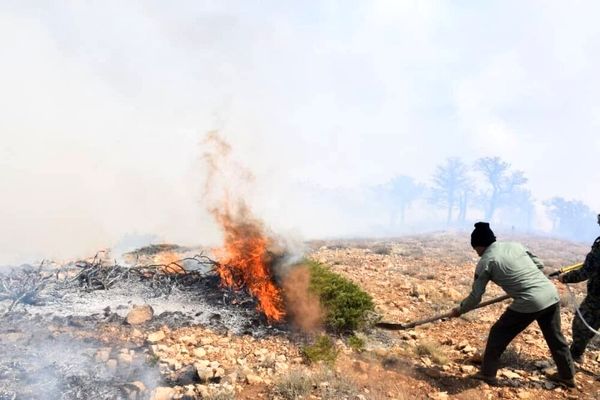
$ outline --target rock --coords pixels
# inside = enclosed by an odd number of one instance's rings
[[[196,372],[199,379],[201,383],[206,383],[210,382],[214,375],[213,369],[206,366],[200,365],[196,365]]]
[[[285,355],[281,354],[282,355],[277,355],[276,357],[276,361],[282,363],[287,361],[287,359]]]
[[[179,341],[185,344],[189,344],[190,345],[195,346],[198,342],[196,337],[191,335],[186,335],[188,336],[183,336],[179,338]]]
[[[551,365],[548,361],[542,360],[538,361],[537,360],[534,364],[538,369],[542,369],[543,370],[547,368],[551,367]]]
[[[151,320],[153,318],[154,312],[153,308],[149,305],[133,305],[132,310],[128,313],[126,318],[126,322],[131,325],[139,325]]]
[[[117,367],[118,363],[116,359],[109,359],[106,363],[107,368],[113,372],[117,370]]]
[[[158,331],[148,334],[147,339],[147,341],[150,343],[156,343],[164,339],[165,339],[166,336],[164,332],[162,331]]]
[[[196,391],[200,394],[201,398],[209,398],[210,394],[210,392],[207,386],[202,384],[199,384],[195,386]]]
[[[530,399],[532,395],[531,394],[531,393],[525,390],[521,391],[517,394],[517,396],[518,398],[524,400]]]
[[[127,395],[127,400],[141,400],[146,397],[144,393],[146,390],[144,383],[140,381],[136,381],[130,383],[124,384],[122,387]]]
[[[165,364],[166,364],[171,368],[174,370],[178,370],[182,368],[183,365],[181,361],[175,358],[165,358],[160,361]]]
[[[101,362],[105,363],[106,362],[110,359],[110,355],[111,351],[108,347],[103,349],[99,349],[96,353],[95,357],[95,361],[99,363]]]
[[[549,381],[545,381],[547,382],[544,382],[544,388],[548,390],[551,390],[555,388],[556,386],[555,384]]]
[[[207,353],[206,352],[203,348],[199,347],[193,350],[193,354],[196,358],[200,358],[200,359],[205,357]]]
[[[465,341],[462,341],[457,345],[456,349],[458,350],[462,350],[467,347],[469,346],[469,342]]]
[[[213,343],[213,339],[209,337],[203,337],[200,339],[200,343],[203,345],[208,345]]]
[[[473,354],[477,352],[477,349],[471,346],[468,345],[461,349],[461,350],[463,353],[468,354]]]
[[[460,368],[461,372],[471,374],[476,372],[477,368],[471,365],[461,365]]]
[[[225,370],[222,368],[218,367],[213,370],[214,373],[213,376],[214,379],[219,380],[223,378],[225,374]]]
[[[133,361],[133,356],[129,353],[125,353],[121,352],[117,357],[119,363],[125,365],[130,365]]]
[[[168,387],[157,387],[152,393],[150,399],[151,400],[171,400],[175,397],[176,393],[175,389]]]
[[[428,394],[428,398],[436,400],[444,400],[449,398],[448,393],[446,392],[435,392],[437,393],[432,393]]]
[[[477,351],[471,356],[470,361],[476,364],[481,364],[483,360],[483,354],[479,351]]]
[[[172,380],[178,385],[182,386],[189,385],[199,382],[199,380],[195,366],[191,365],[186,366],[181,368],[176,371],[172,376]]]
[[[246,382],[251,385],[259,384],[263,382],[263,380],[260,376],[253,374],[249,374],[247,375],[246,376]]]
[[[522,377],[517,373],[513,371],[506,369],[502,369],[499,373],[500,376],[503,376],[509,379],[518,379]]]

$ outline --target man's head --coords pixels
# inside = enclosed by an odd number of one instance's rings
[[[489,223],[485,222],[477,222],[473,231],[471,235],[471,245],[475,250],[480,257],[487,247],[496,241],[496,238],[493,232],[490,228]]]

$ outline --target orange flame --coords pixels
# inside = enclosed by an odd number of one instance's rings
[[[261,223],[252,217],[245,206],[240,205],[236,214],[232,214],[229,208],[226,204],[222,210],[212,210],[224,233],[224,247],[216,251],[217,257],[221,260],[216,270],[224,285],[238,290],[245,287],[254,298],[258,299],[258,309],[265,314],[268,319],[274,321],[281,321],[286,314],[282,295],[272,278],[271,268],[273,260],[268,250],[273,241],[265,233]]]

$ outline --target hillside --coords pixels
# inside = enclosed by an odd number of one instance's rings
[[[50,266],[51,275],[34,270],[1,276],[7,288],[32,287],[33,282],[47,282],[37,294],[16,304],[6,297],[0,304],[3,323],[0,327],[0,398],[59,399],[99,398],[108,399],[358,399],[576,399],[599,399],[600,348],[593,344],[578,374],[578,389],[565,390],[544,378],[553,365],[538,327],[532,325],[511,344],[504,357],[498,388],[467,378],[476,371],[488,330],[507,304],[499,304],[452,319],[397,332],[372,329],[357,333],[353,340],[346,336],[332,336],[337,356],[334,364],[309,363],[302,349],[315,340],[317,333],[300,332],[285,322],[271,323],[256,311],[256,303],[247,294],[223,288],[213,270],[214,264],[209,258],[187,254],[192,249],[172,247],[143,255],[156,264],[133,270],[110,264],[108,256],[70,265]],[[383,240],[316,241],[308,243],[309,257],[356,283],[373,297],[377,313],[388,322],[409,322],[449,310],[468,293],[477,256],[470,247],[467,234],[438,233]],[[525,244],[548,264],[548,270],[581,261],[588,250],[588,246],[546,238],[514,237]],[[570,322],[573,315],[563,286],[559,284],[563,306],[563,331],[570,341]],[[485,297],[497,296],[502,292],[491,283]],[[186,257],[180,268],[168,261]],[[584,285],[574,287],[581,297]]]

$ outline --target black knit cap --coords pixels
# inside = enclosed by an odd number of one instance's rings
[[[473,231],[471,235],[471,243],[472,247],[486,247],[490,245],[496,241],[496,238],[493,232],[490,228],[489,223],[485,222],[477,222]]]

